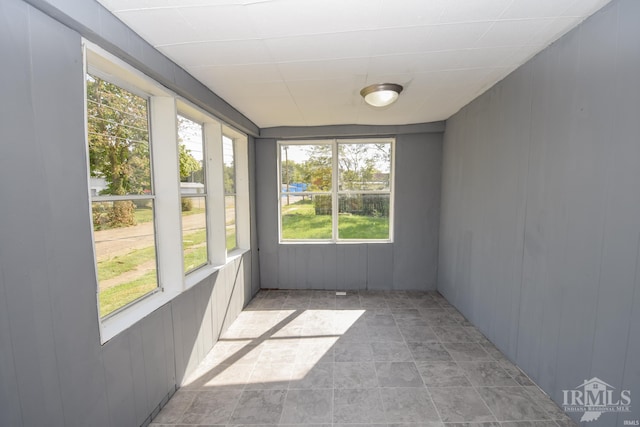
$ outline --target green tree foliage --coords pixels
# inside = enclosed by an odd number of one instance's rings
[[[92,176],[106,179],[107,187],[100,193],[110,195],[143,194],[151,190],[151,184],[147,106],[146,100],[120,87],[88,74],[87,79],[87,106],[90,172]],[[117,201],[104,212],[94,219],[94,224],[99,228],[125,227],[135,224],[134,214],[135,206],[131,201]]]
[[[181,182],[189,182],[204,183],[204,169],[203,164],[193,154],[192,149],[200,150],[200,160],[203,156],[202,125],[193,121],[185,117],[178,115],[178,131],[179,153],[179,165]]]
[[[202,168],[201,164],[193,156],[183,143],[179,143],[179,165],[181,181],[187,178],[193,173],[201,170]]]
[[[309,191],[331,191],[332,185],[332,151],[330,145],[312,145],[307,151],[308,159],[301,167],[300,173],[303,178],[304,182],[309,183]]]
[[[339,144],[338,149],[339,153],[338,158],[341,190],[377,190],[389,187],[390,144]]]
[[[281,183],[285,185],[290,184],[296,182],[300,182],[295,180],[294,174],[297,167],[298,166],[296,162],[292,160],[285,160],[283,159],[281,163]]]
[[[92,177],[101,178],[106,181],[106,187],[99,195],[136,195],[151,194],[151,165],[149,145],[148,106],[147,100],[123,88],[92,75],[87,75],[87,107],[90,173]],[[94,224],[97,229],[120,227],[135,225],[135,205],[131,200],[115,201],[112,205],[95,207]],[[201,165],[181,143],[180,145],[180,173],[183,178],[201,169]],[[136,202],[143,205],[147,202]]]
[[[284,184],[303,183],[307,182],[306,170],[304,164],[299,164],[292,160],[282,160],[281,168],[282,180],[281,182]]]
[[[223,181],[225,194],[235,194],[236,190],[235,151],[235,142],[230,138],[223,136]]]
[[[116,85],[89,75],[87,79],[87,93],[89,156],[91,175],[105,179],[108,187],[101,193],[110,195],[143,194],[151,189],[148,121],[147,116],[147,101],[140,97]]]
[[[338,147],[338,157],[340,190],[381,190],[389,187],[391,152],[391,145],[387,143],[375,144],[350,144],[340,143]],[[292,161],[287,161],[283,155],[281,170],[283,183],[303,182],[308,184],[308,191],[331,191],[332,185],[332,145],[319,144],[317,145],[309,145],[306,151],[307,160],[300,164]]]
[[[225,194],[235,194],[235,167],[233,163],[229,165],[227,164],[224,165],[224,186]]]

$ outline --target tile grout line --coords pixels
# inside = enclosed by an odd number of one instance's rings
[[[478,389],[478,388],[467,374],[467,372],[462,369],[463,373],[471,385],[471,386],[475,392],[480,398],[486,408],[493,417],[496,422],[501,423],[501,422],[496,415]],[[484,349],[480,344],[478,344],[491,358],[492,361],[495,361],[495,357]],[[458,365],[458,361],[456,361],[456,365]]]
[[[443,418],[433,399],[433,397],[429,388],[425,383],[423,378],[419,370],[418,370],[415,358],[402,331],[399,331],[403,339],[403,342],[408,350],[419,377],[426,391],[430,401],[438,417],[439,423],[444,424]],[[426,328],[427,328],[433,333],[436,338],[438,338],[435,333],[429,325],[428,321],[425,320],[427,324]],[[397,320],[395,315],[391,312],[395,322],[397,325]],[[420,310],[416,307],[420,316],[422,316]]]
[[[375,341],[369,334],[369,327],[367,323],[368,318],[364,317],[367,335],[366,340],[367,346],[371,352],[372,362],[375,374],[378,392],[376,393],[383,407],[384,418],[387,424],[394,424],[388,420],[387,410],[382,395],[383,388],[396,389],[406,389],[407,387],[398,386],[392,387],[382,387],[380,380],[380,374],[376,364],[384,362],[392,365],[394,362],[411,362],[416,369],[418,377],[421,381],[422,385],[416,388],[417,390],[423,386],[441,424],[444,423],[442,416],[433,399],[432,391],[426,384],[419,370],[417,370],[417,361],[415,356],[408,346],[407,335],[400,330],[398,321],[404,319],[397,317],[404,312],[393,313],[394,309],[387,304],[388,299],[384,297],[385,306],[380,314],[378,312],[379,308],[364,308],[362,295],[358,294],[360,298],[358,302],[359,308],[374,315],[379,314],[383,315],[389,313],[392,319],[394,327],[398,330],[401,341],[388,340],[388,336],[384,334],[380,336]],[[498,368],[506,373],[505,378],[509,378],[515,384],[507,386],[513,388],[517,387],[524,392],[524,395],[531,398],[535,397],[530,394],[528,388],[516,381],[516,376],[517,372],[521,372],[518,367],[514,365],[518,371],[512,371],[505,369],[501,363],[501,359],[481,345],[482,341],[475,334],[468,337],[470,343],[474,344],[488,355],[486,362],[494,362]],[[496,422],[500,423],[494,412],[489,406],[483,396],[479,393],[481,389],[488,389],[502,387],[508,387],[499,384],[485,385],[481,385],[482,382],[477,385],[472,382],[466,370],[462,369],[461,364],[467,362],[472,363],[486,360],[476,360],[472,358],[469,361],[461,360],[451,357],[452,362],[462,374],[462,375],[469,383],[472,390],[478,395],[488,411],[494,418]],[[377,361],[374,352],[373,344],[378,342],[389,344],[393,347],[399,342],[404,346],[409,353],[408,361],[404,358],[400,359],[394,355],[390,357],[384,357],[389,361]],[[331,427],[336,425],[335,413],[336,385],[336,369],[337,364],[335,356],[335,345],[338,341],[331,343],[332,353],[331,365],[333,369],[331,375],[331,402],[330,400]],[[443,346],[444,350],[450,352],[444,345],[441,337],[436,334],[432,324],[428,319],[424,318],[421,310],[415,304],[410,308],[416,308],[418,311],[418,317],[426,321],[426,328],[416,328],[421,329],[429,330],[435,338],[435,342]],[[543,421],[549,421],[555,424],[558,424],[556,417],[544,407],[536,400],[531,402],[547,417],[540,420]],[[286,389],[284,388],[283,405],[278,424],[282,424],[285,413],[285,404],[288,398],[288,392],[294,379],[291,371]],[[248,386],[248,379],[242,386],[240,395],[236,401],[234,407],[229,416],[228,423],[231,423],[232,419],[240,404],[240,401],[245,391],[249,391]],[[331,310],[331,314],[334,319],[334,326],[338,326],[337,319],[338,314],[345,310],[355,309],[355,305],[353,308],[348,308],[338,309],[337,307]],[[445,330],[456,327],[464,328],[464,322],[460,322],[457,316],[453,319],[455,324],[445,326]],[[299,341],[295,352],[300,353],[300,340],[302,337],[301,332],[294,331],[295,338]],[[193,402],[198,393],[204,390],[197,389],[190,393],[192,390],[186,390],[191,395],[189,402]],[[254,362],[250,368],[249,379],[253,376],[257,368],[257,362]],[[444,309],[446,315],[453,314],[455,308],[449,309],[439,304],[440,309]],[[281,310],[285,304],[286,295],[284,295],[280,305]],[[353,341],[349,340],[344,343],[349,344],[358,343],[359,341]],[[399,300],[396,309],[403,310]],[[188,403],[185,410],[181,412],[185,413],[191,404]],[[264,350],[264,346],[258,355],[258,359]],[[266,304],[274,306],[278,305],[276,299],[276,303]],[[265,339],[258,344],[259,345],[269,340]],[[254,329],[260,325],[252,325]],[[335,332],[336,336],[341,334],[339,332]],[[532,386],[537,386],[533,381]],[[255,391],[267,391],[267,389]],[[311,309],[308,305],[306,309]],[[444,389],[450,387],[440,387]],[[431,342],[429,341],[420,341],[423,342]]]

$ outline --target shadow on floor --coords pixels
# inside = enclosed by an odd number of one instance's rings
[[[437,292],[353,292],[341,297],[329,291],[262,291],[256,296],[224,334],[204,360],[152,422],[151,426],[218,425],[383,425],[418,424],[422,427],[450,426],[515,427],[574,426],[566,414]]]

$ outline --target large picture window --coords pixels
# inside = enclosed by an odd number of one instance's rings
[[[280,234],[281,241],[392,241],[392,211],[393,155],[394,141],[389,139],[343,140],[288,142],[279,142]]]

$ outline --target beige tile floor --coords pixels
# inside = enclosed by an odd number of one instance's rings
[[[375,425],[379,427],[399,427],[403,425],[419,427],[454,426],[479,427],[552,427],[574,425],[552,401],[437,292],[353,292],[343,297],[327,291],[261,291],[226,332],[197,369],[152,422],[151,426],[254,426],[299,425],[312,426]]]

